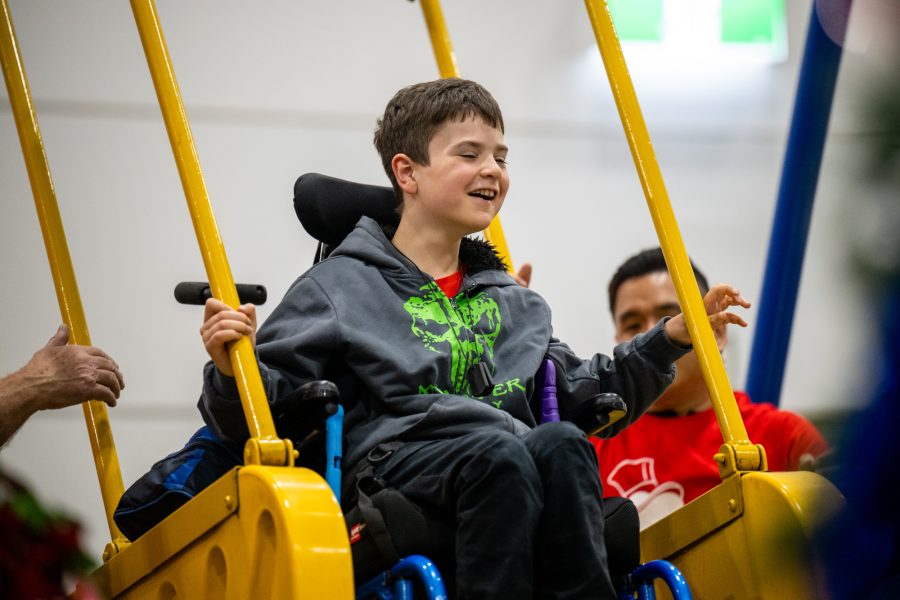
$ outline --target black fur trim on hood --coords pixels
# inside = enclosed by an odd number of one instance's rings
[[[473,274],[481,271],[492,270],[507,271],[506,265],[497,252],[493,244],[479,238],[464,237],[461,241],[459,256],[461,262],[465,267],[466,273]],[[396,231],[396,226],[380,224],[381,227],[388,239],[392,239]]]
[[[473,274],[482,271],[491,270],[507,271],[507,266],[497,252],[495,246],[489,242],[478,238],[472,238],[464,237],[462,241],[460,249],[460,262],[465,265],[467,273]]]

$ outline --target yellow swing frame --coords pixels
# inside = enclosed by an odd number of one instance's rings
[[[286,598],[352,598],[354,593],[349,541],[340,507],[326,482],[312,470],[293,467],[295,454],[290,441],[277,438],[250,341],[245,338],[230,345],[229,352],[251,434],[244,451],[245,466],[232,470],[134,543],[127,542],[111,518],[124,489],[104,403],[96,401],[85,402],[85,414],[111,537],[103,555],[104,563],[93,575],[101,594],[109,598],[142,598],[209,597],[239,599],[253,597]],[[238,297],[205,188],[197,156],[153,0],[133,0],[131,4],[157,92],[213,293],[231,306],[238,306]],[[1,0],[5,26],[0,33],[0,55],[63,317],[72,330],[72,343],[90,344],[87,328],[28,85],[6,0]]]
[[[111,598],[241,597],[351,597],[354,593],[348,540],[341,511],[325,482],[312,471],[293,467],[296,451],[276,435],[250,342],[243,338],[228,349],[251,434],[244,451],[245,466],[234,469],[133,544],[123,538],[111,516],[124,490],[105,405],[94,400],[83,405],[111,538],[95,578],[102,593]],[[584,0],[646,198],[710,392],[724,442],[715,458],[723,480],[720,485],[642,532],[642,559],[667,558],[681,568],[698,597],[819,597],[816,556],[810,542],[816,523],[842,505],[840,493],[824,479],[812,473],[767,473],[764,449],[748,438],[711,331],[605,0]],[[130,0],[152,76],[214,296],[237,307],[237,294],[212,210],[153,0]],[[0,57],[41,225],[61,312],[72,333],[72,343],[91,344],[45,154],[6,0],[0,0],[6,25],[0,32]],[[438,0],[420,0],[442,77],[459,76]],[[485,233],[513,269],[500,222],[496,219]]]
[[[585,0],[585,4],[656,232],[684,314],[724,441],[714,458],[723,483],[641,532],[642,560],[667,559],[681,569],[697,598],[820,598],[826,596],[815,552],[813,536],[817,525],[843,505],[843,498],[837,489],[823,477],[810,472],[768,472],[764,448],[749,439],[722,361],[670,202],[606,1]]]

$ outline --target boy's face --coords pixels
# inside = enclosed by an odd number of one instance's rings
[[[616,341],[620,343],[631,339],[638,334],[649,330],[664,317],[678,315],[681,311],[675,287],[668,271],[658,271],[625,280],[617,290],[614,318]],[[706,401],[705,386],[696,354],[692,351],[676,361],[676,379],[652,406],[649,412],[668,411],[684,412],[695,409],[698,398]],[[720,352],[725,347],[726,339],[724,330],[713,329]]]
[[[460,122],[452,121],[443,125],[432,138],[428,147],[430,165],[413,164],[414,192],[405,194],[404,219],[408,211],[415,212],[416,219],[434,223],[460,237],[485,229],[501,208],[509,186],[506,158],[508,151],[502,132],[486,123],[480,118],[469,118]]]

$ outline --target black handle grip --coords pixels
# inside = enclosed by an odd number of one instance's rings
[[[298,443],[313,431],[324,429],[324,420],[337,412],[340,400],[338,388],[333,382],[325,380],[316,380],[305,384],[282,399],[279,403],[280,413],[276,414],[276,422],[284,425],[295,436]]]
[[[566,419],[572,422],[589,435],[594,435],[625,416],[627,412],[627,406],[619,395],[614,393],[602,393],[584,402],[570,415]]]
[[[209,283],[205,282],[181,282],[176,285],[174,292],[175,298],[180,304],[197,305],[203,305],[212,295]],[[260,305],[264,304],[267,298],[267,292],[264,286],[256,284],[236,284],[239,300],[241,304],[252,303],[256,305]]]

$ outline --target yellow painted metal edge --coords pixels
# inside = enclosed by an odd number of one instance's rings
[[[641,531],[640,540],[642,560],[667,559],[691,546],[742,515],[744,511],[744,503],[740,477],[736,474],[724,480],[717,486],[660,520]]]
[[[299,600],[326,598],[352,599],[355,595],[351,550],[345,520],[335,496],[323,478],[311,470],[250,466],[241,470],[239,481],[242,509],[242,520],[250,505],[255,509],[264,506],[281,509],[272,512],[276,532],[280,531],[287,535],[291,552],[277,557],[278,561],[291,559],[290,568],[282,563],[282,572],[289,572],[292,580],[293,597]]]
[[[725,442],[734,448],[735,465],[720,469],[723,479],[735,470],[759,470],[765,463],[760,448],[750,442],[724,367],[671,205],[650,138],[611,18],[606,0],[584,0],[620,117],[662,250],[679,299],[704,379],[707,385],[718,422]]]
[[[844,508],[845,500],[836,487],[818,474],[807,472],[778,472],[774,473],[742,473],[742,487],[747,508],[743,521],[747,532],[748,545],[759,550],[746,557],[757,573],[764,574],[762,584],[767,598],[827,598],[825,568],[820,551],[820,541],[816,535],[833,516]]]
[[[94,580],[105,597],[159,597],[159,592],[180,590],[189,597],[200,597],[196,590],[204,588],[204,573],[198,572],[195,580],[184,573],[184,564],[205,564],[211,554],[220,554],[227,572],[224,579],[228,598],[247,597],[247,589],[258,591],[259,597],[322,598],[352,598],[354,593],[351,552],[344,519],[335,497],[323,479],[309,469],[252,465],[233,469],[109,561],[94,573]]]
[[[420,0],[424,17],[441,77],[445,78],[460,77],[456,58],[439,0]],[[508,272],[514,273],[514,268],[500,219],[498,214],[483,232],[485,240],[492,244],[507,267]]]
[[[221,477],[127,547],[111,557],[93,573],[92,577],[104,595],[111,598],[121,593],[177,554],[238,509],[238,482],[237,477],[240,467],[236,467]]]
[[[236,308],[239,304],[238,296],[203,178],[198,157],[159,19],[153,0],[131,0],[132,9],[161,109],[213,295],[229,306]],[[229,355],[251,437],[245,449],[245,464],[293,465],[294,453],[291,441],[280,439],[277,435],[253,347],[247,336],[229,345]]]
[[[1,0],[4,23],[0,31],[0,60],[31,186],[62,318],[69,328],[69,344],[92,345],[81,301],[44,147],[7,1]],[[112,515],[124,490],[118,459],[105,403],[93,400],[82,404],[111,539],[124,544],[124,539],[113,521]]]

